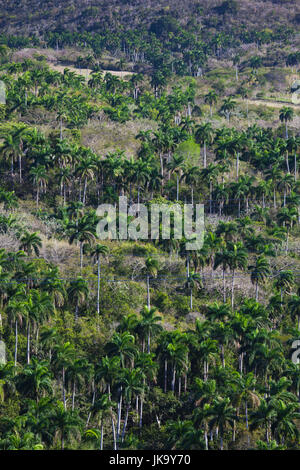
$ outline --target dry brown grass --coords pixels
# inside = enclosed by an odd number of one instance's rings
[[[100,154],[107,154],[108,152],[112,152],[118,149],[125,151],[127,155],[135,155],[140,146],[140,142],[135,137],[141,130],[156,129],[158,125],[153,121],[145,119],[140,119],[142,120],[130,121],[123,124],[106,120],[100,122],[97,120],[91,120],[88,126],[84,127],[81,132],[83,145],[91,147],[92,150]]]

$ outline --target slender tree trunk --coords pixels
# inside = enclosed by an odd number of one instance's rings
[[[62,384],[63,400],[64,410],[66,410],[66,404],[65,387],[65,369],[63,365],[62,372]]]
[[[130,405],[127,405],[126,409],[126,413],[124,422],[122,434],[121,438],[121,442],[123,443],[125,436],[126,429],[128,420],[129,410],[130,409]]]
[[[121,423],[122,405],[122,386],[121,386],[119,402],[118,403],[118,414],[117,425],[117,429],[116,438],[117,448],[119,447],[119,443],[120,429]]]
[[[103,448],[103,421],[101,418],[101,422],[100,426],[101,432],[100,445],[100,449],[102,452]]]
[[[176,372],[176,368],[174,364],[173,369],[173,374],[171,387],[173,394],[175,390],[175,386]]]
[[[22,157],[20,153],[19,158],[19,181],[21,184],[22,180]]]
[[[164,364],[164,393],[168,392],[167,391],[167,372],[168,364],[167,359],[165,359]]]
[[[92,385],[93,389],[92,402],[92,406],[94,405],[95,401],[95,397],[96,393],[94,380],[93,379]],[[88,425],[90,420],[91,414],[91,410],[88,415],[86,423],[86,428]]]
[[[30,324],[28,321],[27,332],[27,364],[31,363],[30,362]]]
[[[151,276],[147,275],[147,306],[150,310],[150,277]]]
[[[225,274],[225,270],[223,267],[223,303],[226,303],[226,285]]]
[[[86,199],[87,187],[87,178],[85,178],[84,184],[83,199],[83,206],[85,206]]]
[[[113,443],[113,449],[116,450],[117,450],[117,446],[116,433],[115,425],[113,417],[112,405],[110,408],[111,419],[112,425]],[[108,390],[109,400],[111,404],[111,393],[110,384],[108,384]]]
[[[97,290],[97,313],[99,316],[100,312],[100,279],[101,271],[100,260],[100,256],[98,256],[98,270]]]
[[[287,173],[290,173],[289,160],[289,154],[287,150],[286,155],[286,159]]]
[[[84,242],[80,241],[80,273],[82,273],[83,263],[83,243]]]
[[[18,324],[16,319],[15,324],[15,347],[14,362],[15,367],[17,364],[18,345]]]
[[[234,284],[235,274],[235,270],[233,270],[232,273],[232,281],[231,296],[231,304],[233,310],[234,307]]]

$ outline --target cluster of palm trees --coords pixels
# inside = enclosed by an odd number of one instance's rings
[[[288,124],[293,118],[293,110],[285,107],[279,111],[279,120],[286,124],[284,139],[280,131],[254,126],[242,131],[232,128],[230,118],[237,104],[232,97],[224,98],[219,110],[228,123],[217,128],[207,119],[197,120],[196,86],[193,82],[184,89],[174,86],[169,94],[164,91],[168,73],[157,69],[148,82],[138,73],[126,82],[96,69],[87,80],[67,69],[61,74],[26,60],[5,67],[4,79],[8,89],[6,117],[26,116],[29,109],[45,110],[54,116],[57,131],[46,135],[36,128],[15,121],[1,124],[0,169],[2,176],[0,192],[0,235],[12,234],[16,243],[16,251],[0,250],[0,337],[7,345],[7,363],[0,366],[0,449],[32,449],[94,446],[99,449],[146,448],[154,433],[160,447],[195,449],[233,448],[246,436],[249,447],[290,448],[299,446],[297,422],[299,418],[300,376],[299,366],[291,361],[292,344],[300,329],[300,294],[296,267],[297,255],[294,245],[299,224],[300,189],[298,177],[299,139],[290,134]],[[121,288],[119,275],[131,271],[131,263],[123,260],[123,245],[115,257],[113,244],[100,242],[96,234],[97,217],[95,209],[102,202],[117,203],[119,195],[127,195],[130,202],[201,202],[210,216],[202,249],[190,252],[185,249],[185,239],[156,240],[156,244],[128,242],[128,246],[148,253],[146,259],[139,258],[135,267],[146,284],[126,280]],[[155,130],[140,130],[136,137],[139,144],[137,158],[127,158],[125,152],[118,150],[103,156],[80,144],[75,131],[93,117],[103,118],[102,113],[111,119],[123,122],[141,117],[158,121]],[[79,261],[72,272],[62,263],[61,270],[41,257],[44,248],[42,235],[22,223],[14,212],[20,199],[29,195],[35,199],[36,209],[33,213],[42,222],[56,221],[51,237],[66,240],[78,249]],[[219,98],[212,89],[203,97],[212,115]],[[186,66],[192,75],[201,58],[193,47]],[[218,35],[212,46],[217,56],[229,38]],[[163,319],[158,294],[165,295],[168,317]],[[176,274],[181,277],[174,281],[168,270],[174,259]],[[189,327],[185,311],[200,317]],[[71,138],[66,138],[65,126],[75,129]],[[133,54],[132,45],[125,41],[126,54]],[[163,261],[172,254],[176,255],[165,268]],[[246,282],[242,289],[237,289],[237,278]],[[176,330],[176,319],[182,320],[183,327]],[[62,40],[60,35],[48,35],[50,39]],[[188,308],[178,301],[178,296],[188,303]]]
[[[66,287],[56,271],[51,270],[37,279],[29,269],[33,262],[25,261],[23,254],[6,253],[2,251],[1,265],[2,269],[2,281],[1,302],[5,317],[6,337],[15,336],[15,360],[0,367],[0,396],[4,407],[14,399],[22,400],[23,410],[18,418],[1,418],[3,433],[0,443],[1,449],[57,448],[75,444],[72,437],[100,448],[128,448],[135,432],[143,433],[144,425],[156,421],[160,430],[165,429],[168,435],[167,445],[177,449],[210,449],[234,446],[238,439],[246,433],[249,445],[253,445],[258,436],[269,446],[283,446],[296,444],[298,433],[297,428],[300,374],[299,367],[288,358],[295,319],[300,317],[300,302],[298,294],[289,295],[295,286],[293,276],[286,271],[276,282],[276,289],[281,289],[281,294],[271,298],[266,307],[253,299],[246,299],[234,310],[229,304],[214,302],[206,305],[203,311],[205,317],[204,321],[197,320],[194,328],[184,331],[163,329],[156,307],[144,306],[139,315],[131,313],[123,317],[112,336],[104,342],[102,352],[96,354],[79,345],[71,332],[62,326],[60,318],[66,306],[76,308],[79,297],[79,285],[71,283]],[[177,412],[172,419],[164,408],[169,400],[175,400]],[[282,342],[281,333],[273,327],[285,321],[288,344]],[[17,355],[19,330],[27,339],[27,343],[22,342],[21,355]],[[145,269],[153,273],[154,263],[149,259]],[[193,407],[187,419],[187,402],[193,402]],[[155,402],[159,387],[164,397]],[[290,309],[290,320],[285,315],[287,302]],[[15,282],[20,277],[28,277],[27,282]],[[161,412],[168,417],[162,423]]]

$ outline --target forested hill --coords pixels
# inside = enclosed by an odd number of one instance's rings
[[[222,30],[243,25],[249,29],[273,28],[280,26],[296,28],[300,21],[300,6],[298,0],[249,1],[245,0],[185,0],[184,2],[176,0],[169,1],[153,0],[57,0],[40,0],[8,1],[0,1],[0,9],[1,13],[0,26],[3,32],[12,33],[34,34],[48,30],[81,30],[100,31],[108,28],[118,31],[122,29],[131,29],[150,28],[153,22],[164,17],[173,20],[164,24],[164,32],[184,26],[188,31],[197,31],[211,29]]]

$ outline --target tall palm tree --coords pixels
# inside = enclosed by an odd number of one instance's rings
[[[65,441],[73,434],[77,435],[82,422],[77,413],[67,410],[62,402],[58,401],[50,417],[52,426],[53,426],[53,430],[56,434],[57,430],[58,430],[60,434],[61,446],[61,450],[64,450],[65,446]]]
[[[300,297],[297,295],[293,295],[289,301],[288,302],[289,311],[291,315],[292,319],[293,318],[297,317],[298,329],[299,331],[300,329]]]
[[[281,122],[285,122],[286,130],[286,139],[288,139],[288,122],[293,120],[294,115],[294,111],[292,108],[284,106],[284,107],[280,109],[279,113],[279,117]]]
[[[279,441],[281,438],[281,443],[284,444],[284,439],[288,438],[294,438],[299,436],[299,431],[297,426],[296,421],[300,419],[299,407],[297,403],[286,403],[282,400],[275,400],[274,405],[275,416],[271,426],[272,431],[274,436]]]
[[[220,450],[224,449],[223,445],[224,435],[225,429],[229,426],[233,427],[234,421],[238,419],[234,408],[231,404],[229,398],[216,397],[213,401],[209,410],[209,417],[210,415],[209,425],[210,429],[217,428],[219,432],[220,436]]]
[[[288,252],[288,247],[290,230],[291,230],[295,222],[297,221],[298,215],[297,209],[292,207],[293,208],[282,208],[277,214],[277,218],[280,224],[286,227],[287,232],[286,243],[286,252]]]
[[[123,442],[125,437],[126,429],[128,421],[129,410],[130,410],[132,400],[134,395],[137,396],[141,395],[143,392],[143,386],[145,375],[140,368],[136,368],[132,370],[124,369],[121,380],[122,382],[122,386],[124,398],[124,401],[126,405],[126,410],[123,428],[121,438],[121,442]]]
[[[96,166],[95,161],[92,154],[91,153],[87,148],[83,153],[83,155],[80,160],[75,170],[75,174],[80,176],[80,180],[84,181],[83,195],[82,200],[83,206],[85,206],[86,200],[87,190],[87,186],[88,180],[93,180],[95,176]]]
[[[22,326],[23,321],[26,317],[27,311],[27,306],[26,301],[19,298],[12,297],[9,301],[7,308],[8,318],[9,316],[10,321],[15,322],[15,340],[14,363],[15,367],[17,365],[18,347],[18,325]]]
[[[260,255],[256,260],[255,265],[249,266],[249,268],[251,271],[251,280],[252,284],[255,284],[255,298],[257,302],[258,300],[258,292],[259,282],[263,283],[268,275],[272,272],[271,271],[268,261],[264,255]]]
[[[171,171],[169,172],[174,173],[176,174],[177,184],[176,197],[176,201],[180,200],[179,199],[179,183],[184,163],[184,157],[180,155],[173,155],[173,157],[172,161],[168,163],[167,168]]]
[[[100,290],[101,270],[101,256],[104,256],[108,254],[109,250],[109,248],[105,245],[101,244],[97,244],[92,248],[91,252],[91,256],[96,260],[97,264],[97,279],[98,277],[97,286],[97,313],[99,316],[100,310]]]
[[[101,451],[103,449],[104,427],[104,420],[107,415],[110,415],[111,403],[108,394],[103,394],[94,404],[92,408],[92,412],[94,415],[98,414],[99,418],[99,426],[100,430],[95,428],[86,430],[85,435],[89,438],[96,440]]]
[[[210,115],[212,118],[212,106],[217,103],[217,94],[214,90],[210,90],[205,96],[204,99],[205,103],[209,104],[210,108]]]
[[[78,279],[73,279],[70,283],[70,284],[67,290],[68,297],[73,305],[75,305],[75,321],[77,321],[78,320],[78,316],[79,306],[83,304],[86,300],[88,298],[89,290],[87,281],[81,277],[76,278]]]
[[[38,165],[30,170],[30,174],[34,183],[36,187],[36,203],[37,209],[39,206],[39,201],[40,189],[45,190],[47,184],[48,178],[48,174],[45,166],[43,165]]]
[[[79,241],[80,249],[80,270],[82,273],[83,261],[83,245],[85,244],[90,245],[96,239],[95,232],[95,226],[93,222],[87,215],[78,220],[74,223],[70,224],[70,232],[69,243],[71,244],[75,241]]]
[[[63,407],[65,411],[67,407],[66,404],[66,372],[67,368],[71,365],[74,360],[75,356],[75,347],[69,342],[56,344],[54,350],[54,364],[58,369],[62,371],[62,387]]]
[[[157,309],[153,307],[151,308],[145,306],[141,312],[141,318],[136,327],[136,329],[142,338],[142,353],[145,349],[145,338],[147,338],[147,353],[150,354],[150,338],[158,334],[162,331],[162,327],[159,323],[162,319],[160,316],[156,315]]]
[[[193,308],[193,289],[197,284],[198,286],[202,284],[201,276],[199,274],[192,271],[193,272],[190,272],[185,284],[186,286],[190,291],[190,308],[191,312]]]
[[[154,258],[150,256],[146,259],[144,269],[146,273],[147,289],[147,306],[149,310],[151,308],[150,303],[150,277],[156,277],[158,272],[159,266],[159,261],[155,258]]]
[[[196,127],[195,134],[195,140],[197,144],[203,145],[203,167],[206,168],[207,164],[207,153],[206,149],[207,145],[209,145],[213,143],[214,135],[214,131],[210,122],[199,125],[199,126]]]
[[[235,273],[237,269],[245,269],[247,262],[247,252],[241,242],[233,243],[229,241],[227,245],[228,249],[228,265],[231,270],[232,274],[231,300],[231,305],[234,309],[234,287]]]
[[[232,111],[234,110],[236,106],[236,102],[234,101],[232,97],[228,97],[223,100],[223,103],[220,109],[221,112],[224,113],[229,123]]]
[[[102,358],[99,365],[96,369],[95,374],[95,380],[98,382],[104,382],[107,390],[108,398],[110,406],[110,412],[112,427],[113,441],[113,445],[115,451],[117,447],[116,438],[116,432],[114,419],[113,412],[113,408],[112,395],[111,391],[116,379],[120,372],[120,358],[116,356],[110,358],[106,356]]]

